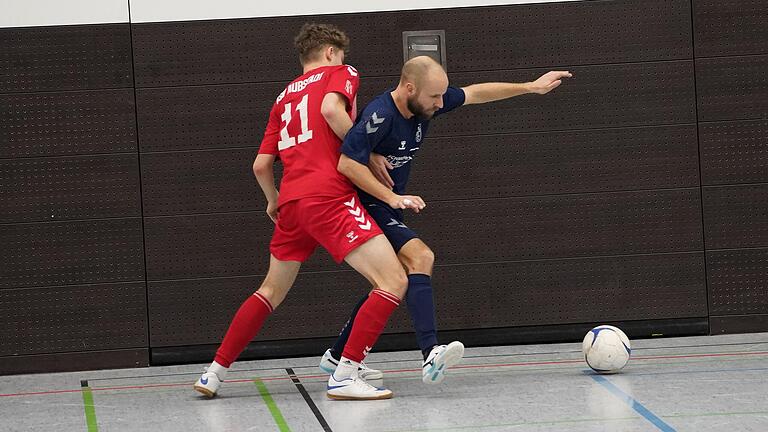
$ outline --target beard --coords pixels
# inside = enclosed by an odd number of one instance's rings
[[[418,103],[415,97],[407,99],[407,107],[410,112],[414,114],[414,116],[421,120],[430,120],[433,116],[435,112],[430,110],[426,109]]]

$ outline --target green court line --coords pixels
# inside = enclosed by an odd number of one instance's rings
[[[257,387],[275,422],[278,427],[280,432],[291,432],[290,428],[287,424],[281,412],[274,401],[266,386],[260,378],[253,378],[253,381]]]
[[[87,427],[88,432],[98,432],[98,428],[92,391],[90,387],[84,384],[81,388],[82,397],[83,397],[85,415]]]

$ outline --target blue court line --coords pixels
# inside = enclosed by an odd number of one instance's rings
[[[660,430],[666,432],[675,432],[677,431],[654,414],[631,396],[626,393],[610,381],[603,376],[588,372],[585,371],[585,373],[612,393],[628,405],[647,420],[653,424]]]

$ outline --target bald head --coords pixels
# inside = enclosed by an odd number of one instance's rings
[[[446,92],[449,84],[447,75],[441,65],[430,57],[424,56],[419,56],[411,59],[405,63],[402,69],[400,83],[392,94],[405,104],[410,113],[422,119],[429,120],[443,105],[443,96]]]
[[[407,61],[403,66],[401,73],[400,84],[411,83],[419,88],[425,80],[442,79],[447,80],[447,76],[441,65],[436,61],[430,57],[426,56],[417,56]]]

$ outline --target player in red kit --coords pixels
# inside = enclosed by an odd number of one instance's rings
[[[236,313],[211,365],[193,387],[210,398],[216,394],[230,366],[258,332],[269,314],[282,302],[295,280],[301,265],[320,244],[338,262],[345,261],[374,284],[375,288],[360,309],[339,365],[328,381],[327,396],[336,399],[386,399],[393,396],[390,390],[374,387],[359,376],[363,360],[375,343],[390,315],[405,294],[408,279],[390,244],[362,206],[350,181],[337,170],[342,139],[353,124],[359,76],[354,68],[342,63],[350,40],[343,32],[331,25],[306,24],[295,39],[304,73],[288,85],[278,96],[271,111],[267,127],[253,167],[255,176],[267,200],[267,214],[276,224],[270,247],[270,263],[267,275],[259,289],[243,303]],[[419,196],[400,196],[392,205],[417,211],[425,206]],[[278,157],[285,167],[279,193],[275,186],[273,165]]]

